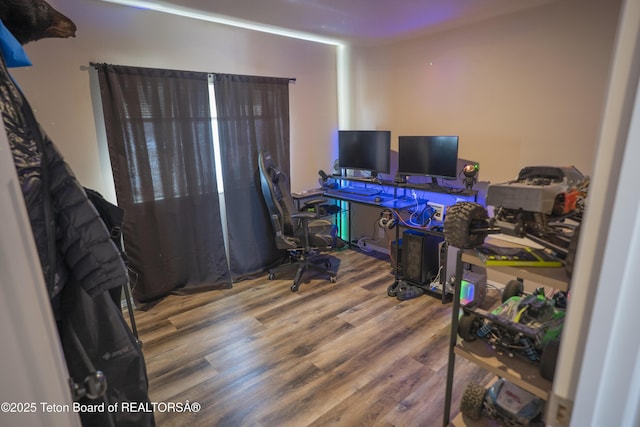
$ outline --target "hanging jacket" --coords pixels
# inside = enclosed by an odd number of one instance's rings
[[[125,285],[128,279],[124,263],[104,224],[79,183],[57,149],[38,124],[26,99],[11,77],[6,67],[4,50],[6,33],[0,33],[4,39],[0,46],[3,52],[0,68],[0,110],[12,153],[55,318],[58,324],[61,342],[70,375],[73,383],[82,385],[86,376],[99,370],[104,373],[107,383],[107,392],[96,400],[86,397],[76,396],[80,402],[90,404],[124,402],[148,403],[146,366],[140,348],[125,322],[119,309],[110,298],[107,291]],[[79,414],[84,426],[155,426],[153,413],[102,412]]]
[[[19,90],[12,80],[3,62],[0,72],[0,107],[5,127],[41,262],[48,293],[53,304],[56,320],[60,320],[59,301],[60,293],[71,275],[90,295],[94,296],[111,288],[124,285],[128,279],[123,261],[98,213],[89,201],[83,189],[56,148],[35,121],[29,119],[31,109]],[[51,218],[48,225],[45,198],[50,195],[55,218]],[[51,235],[55,241],[58,256],[52,256],[48,247]],[[48,174],[48,188],[43,188],[43,172],[44,168]],[[48,279],[52,268],[55,274],[52,282]],[[46,157],[47,165],[41,164]]]

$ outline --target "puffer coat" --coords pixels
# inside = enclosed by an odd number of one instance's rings
[[[127,285],[128,278],[124,261],[94,206],[57,149],[38,124],[26,99],[11,77],[5,65],[4,56],[0,54],[0,110],[27,210],[43,272],[70,378],[70,393],[75,401],[88,405],[113,404],[119,402],[135,402],[141,405],[149,405],[146,367],[140,347],[125,322],[120,309],[106,291]],[[79,413],[83,425],[89,427],[155,426],[153,412],[128,412],[88,411]],[[85,378],[106,378],[106,384],[93,389],[101,392],[92,393]]]

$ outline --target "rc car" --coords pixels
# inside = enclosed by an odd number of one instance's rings
[[[508,283],[503,291],[503,303],[490,312],[471,305],[463,306],[463,314],[459,321],[458,328],[458,335],[466,341],[481,339],[490,344],[493,349],[511,356],[519,356],[539,366],[542,377],[551,381],[554,375],[560,337],[562,330],[565,314],[565,308],[560,308],[566,301],[563,293],[558,293],[552,298],[546,298],[542,289],[537,290],[531,295],[522,295],[522,282],[514,280]]]
[[[527,237],[553,251],[560,259],[564,259],[567,270],[571,274],[579,232],[579,227],[585,207],[589,179],[574,167],[530,166],[522,169],[516,180],[488,186],[486,204],[494,207],[494,215],[490,219],[486,207],[474,202],[459,202],[449,208],[444,223],[445,240],[451,245],[463,249],[473,248],[482,245],[486,236],[491,233],[502,233],[520,237]]]
[[[462,396],[460,407],[461,413],[472,419],[477,420],[484,416],[506,426],[529,426],[540,427],[544,426],[543,418],[544,406],[544,401],[530,393],[503,379],[499,379],[487,390],[478,383],[469,383]]]

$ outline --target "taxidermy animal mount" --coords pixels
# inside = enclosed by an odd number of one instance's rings
[[[0,0],[0,19],[7,28],[22,45],[34,41],[46,38],[60,38],[75,37],[76,29],[76,25],[68,18],[56,10],[43,0]]]

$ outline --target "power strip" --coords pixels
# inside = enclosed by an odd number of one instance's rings
[[[433,202],[428,202],[426,203],[430,206],[436,211],[432,218],[435,220],[441,222],[444,220],[445,210],[445,205]]]

